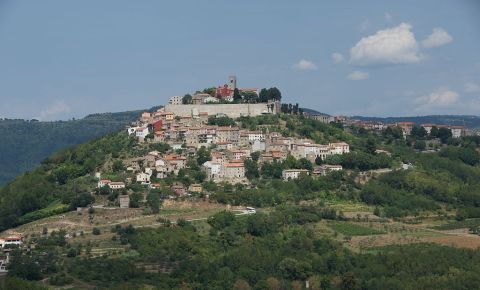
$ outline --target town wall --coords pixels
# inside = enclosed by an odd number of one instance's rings
[[[177,116],[191,116],[195,114],[206,112],[210,115],[224,114],[232,118],[235,118],[243,116],[256,116],[264,114],[268,112],[274,113],[274,114],[279,113],[279,102],[275,103],[239,104],[205,104],[195,105],[191,104],[185,105],[171,105],[169,104],[165,106],[165,111],[174,113]],[[274,104],[273,112],[268,107],[272,104]]]

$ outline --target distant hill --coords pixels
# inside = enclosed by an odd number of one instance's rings
[[[405,117],[372,117],[358,116],[354,116],[351,118],[367,121],[379,121],[387,123],[398,122],[403,122],[405,121],[414,122],[418,124],[431,123],[442,125],[463,125],[467,127],[467,128],[476,129],[480,128],[480,116],[464,115],[429,115],[427,116]]]
[[[34,120],[10,119],[0,119],[0,134],[1,138],[0,147],[0,186],[11,180],[18,175],[34,168],[45,158],[49,156],[54,152],[66,147],[86,142],[104,135],[117,131],[126,125],[138,119],[143,110],[125,112],[93,114],[89,115],[82,119],[65,121],[45,122]],[[157,106],[149,110],[156,110]]]

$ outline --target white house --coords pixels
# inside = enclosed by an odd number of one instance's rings
[[[150,182],[150,176],[152,176],[146,173],[140,173],[136,175],[136,180],[137,182],[148,183]]]
[[[258,140],[259,141],[263,141],[265,140],[265,136],[263,132],[259,131],[249,131],[248,133],[247,131],[248,139],[251,142]]]
[[[20,246],[22,243],[22,237],[20,236],[9,236],[11,237],[0,238],[0,247],[5,248],[5,246],[11,245],[15,245]]]
[[[182,103],[182,99],[184,99],[180,96],[174,96],[169,99],[169,104],[172,105],[181,105]]]
[[[149,131],[147,127],[140,127],[136,129],[136,137],[141,138],[145,138],[149,133]]]
[[[302,172],[303,173],[309,174],[309,171],[305,169],[286,169],[282,171],[282,178],[283,180],[287,180],[298,179],[298,178]]]
[[[331,154],[342,154],[349,153],[349,146],[347,143],[343,142],[340,142],[336,143],[330,143],[329,146],[331,147],[330,152],[331,150]]]
[[[220,163],[216,163],[211,161],[207,161],[202,165],[206,173],[208,181],[209,180],[214,180],[219,178],[221,170],[222,165]]]

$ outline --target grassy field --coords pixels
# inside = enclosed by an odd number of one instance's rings
[[[385,232],[372,228],[356,224],[350,223],[332,222],[327,225],[335,231],[346,236],[365,236],[374,235],[385,234]]]

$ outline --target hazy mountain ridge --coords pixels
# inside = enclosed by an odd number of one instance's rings
[[[91,114],[81,119],[65,121],[59,121],[43,122],[35,120],[11,119],[0,119],[0,136],[2,136],[2,142],[0,142],[0,185],[4,184],[25,171],[31,170],[37,166],[42,160],[57,151],[66,147],[83,143],[88,141],[119,130],[126,125],[136,120],[144,110],[133,110],[124,112]],[[149,110],[154,110],[158,108],[155,107]]]

